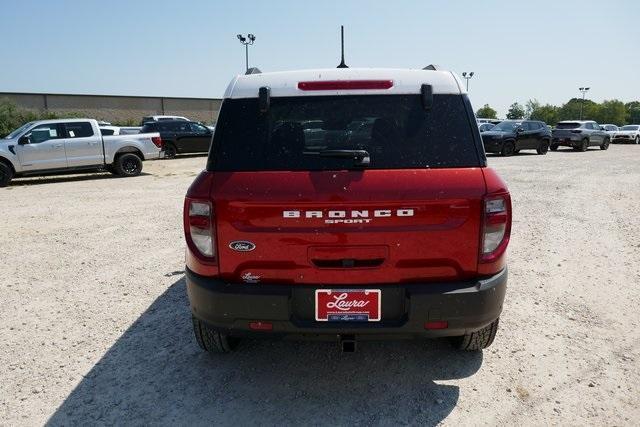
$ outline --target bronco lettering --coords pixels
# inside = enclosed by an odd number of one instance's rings
[[[314,218],[325,219],[325,224],[336,224],[340,223],[351,224],[360,224],[369,223],[372,221],[371,217],[379,218],[398,217],[410,217],[414,216],[414,209],[406,208],[394,210],[388,209],[378,209],[371,212],[368,210],[327,210],[329,211],[315,210],[304,211],[296,210],[289,210],[283,211],[283,218],[292,218],[297,219],[304,218],[309,219]]]

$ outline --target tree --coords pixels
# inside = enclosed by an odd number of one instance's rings
[[[549,104],[543,105],[538,105],[531,113],[529,117],[532,120],[537,120],[542,121],[549,125],[555,125],[559,121],[558,116],[558,112],[559,108],[553,105]]]
[[[580,118],[581,105],[583,104],[583,100],[579,98],[573,98],[560,107],[558,113],[558,120],[579,120]],[[588,99],[584,99],[584,108],[582,116],[582,120],[596,120],[596,118],[599,114],[599,104],[596,103]]]
[[[5,136],[25,123],[37,120],[42,120],[62,118],[73,117],[81,117],[85,115],[77,112],[71,112],[63,114],[59,114],[51,112],[28,110],[20,108],[11,100],[7,98],[0,99],[0,138]]]
[[[480,118],[497,119],[497,112],[487,104],[486,104],[476,112],[476,117]]]
[[[0,137],[4,137],[12,131],[26,123],[31,121],[44,119],[57,118],[55,115],[43,112],[37,113],[33,111],[19,108],[13,101],[7,98],[0,99]]]
[[[523,107],[518,102],[514,102],[510,107],[506,115],[507,119],[523,119],[525,115],[525,111]]]
[[[525,105],[525,118],[527,119],[531,119],[532,112],[540,108],[540,103],[535,99],[531,100],[530,98]]]
[[[625,104],[626,113],[625,122],[628,124],[640,124],[640,101],[633,101]]]
[[[625,123],[627,112],[624,103],[618,100],[605,100],[600,104],[598,109],[597,114],[594,119],[599,123],[604,124],[612,124],[621,125]]]

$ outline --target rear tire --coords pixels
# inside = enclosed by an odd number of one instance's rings
[[[550,147],[551,151],[557,151],[559,146],[554,144],[555,145],[551,145]]]
[[[580,147],[579,148],[580,151],[585,152],[588,150],[590,143],[588,139],[586,138],[582,140],[582,143]]]
[[[540,155],[546,155],[549,149],[549,141],[543,140],[540,144],[538,148],[537,149],[537,153]]]
[[[479,351],[488,348],[494,341],[498,329],[499,321],[499,317],[491,324],[479,330],[463,336],[452,338],[452,344],[456,349],[466,351]]]
[[[131,153],[124,153],[116,158],[113,166],[116,174],[120,176],[127,177],[132,177],[137,176],[141,173],[142,169],[142,159],[135,154]]]
[[[601,150],[606,150],[608,149],[610,144],[610,140],[608,138],[606,139],[605,139],[603,143],[600,147]]]
[[[168,159],[175,158],[177,154],[177,148],[171,143],[166,143],[164,149],[164,157]]]
[[[238,346],[240,342],[240,338],[230,336],[219,332],[210,328],[205,324],[196,318],[192,316],[192,320],[194,332],[198,345],[204,350],[210,353],[218,354],[225,353],[229,353],[235,350]]]
[[[515,146],[513,142],[508,141],[504,143],[501,151],[501,155],[506,157],[511,156],[515,153]]]
[[[14,175],[13,169],[7,164],[3,162],[0,162],[0,187],[5,187],[9,184],[12,179]]]

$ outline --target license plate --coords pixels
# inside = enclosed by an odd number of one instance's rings
[[[359,289],[355,290],[347,289],[328,290],[324,289],[317,289],[315,293],[315,315],[316,321],[364,322],[381,321],[381,290],[377,289]]]

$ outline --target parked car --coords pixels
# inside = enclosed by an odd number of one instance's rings
[[[587,151],[590,146],[598,146],[603,150],[608,149],[611,139],[607,132],[602,130],[600,126],[594,121],[561,121],[556,126],[552,133],[551,151],[557,150],[559,146],[564,146],[571,147],[575,150],[583,151]]]
[[[141,173],[143,160],[160,158],[162,147],[162,141],[158,133],[144,134],[132,136],[102,136],[97,121],[90,119],[60,119],[29,122],[12,132],[6,137],[0,140],[0,186],[7,186],[13,177],[54,173],[106,170],[121,176],[135,176]]]
[[[612,138],[612,142],[617,143],[627,143],[640,144],[640,125],[624,125],[617,131]]]
[[[507,285],[506,253],[511,227],[511,200],[506,186],[494,170],[488,168],[469,100],[458,77],[447,71],[341,68],[243,75],[234,78],[226,91],[207,165],[191,185],[185,198],[183,222],[187,247],[185,275],[196,340],[205,351],[231,352],[244,335],[314,337],[340,341],[343,351],[353,351],[359,337],[450,337],[458,349],[479,350],[488,347],[495,337]],[[342,133],[341,146],[318,148],[318,137],[308,142],[304,128]],[[356,140],[347,137],[355,125],[360,133]]]
[[[142,120],[140,126],[144,126],[145,124],[150,122],[169,121],[177,121],[175,120],[189,121],[189,119],[185,117],[181,116],[165,115],[155,115],[153,116],[145,116]]]
[[[478,126],[480,133],[488,131],[494,128],[495,126],[494,124],[490,123],[479,123],[479,126]]]
[[[618,126],[613,124],[603,124],[599,126],[601,127],[600,128],[608,134],[611,142],[613,142],[613,137],[615,133],[619,130]]]
[[[169,121],[149,122],[142,127],[142,133],[159,132],[164,142],[164,147],[165,157],[172,158],[179,154],[208,152],[211,143],[212,135],[212,131],[205,126],[195,122],[178,120],[176,121]]]
[[[510,156],[522,150],[536,150],[538,154],[545,155],[548,151],[551,140],[551,133],[544,122],[531,120],[505,120],[500,123],[488,131],[481,133],[485,151],[489,153],[498,153],[504,156]]]
[[[503,120],[495,119],[481,118],[477,118],[476,120],[478,124],[485,123],[490,123],[495,125],[499,123]]]

